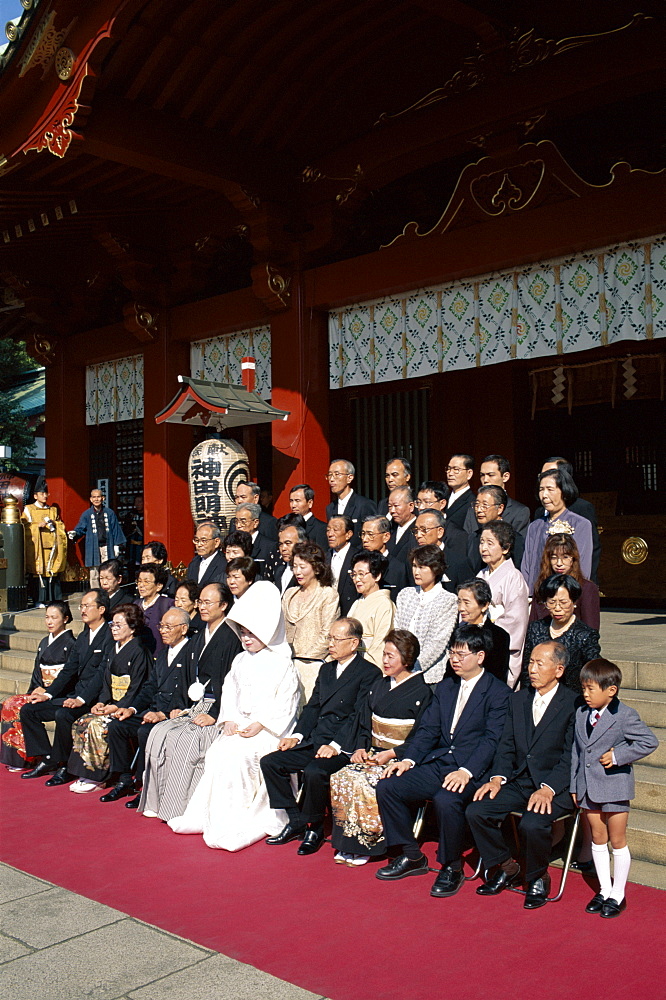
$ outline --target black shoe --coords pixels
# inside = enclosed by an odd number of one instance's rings
[[[125,803],[125,808],[135,810],[138,808],[141,797],[141,793],[136,795],[136,796]]]
[[[548,895],[550,891],[551,883],[550,876],[547,874],[532,881],[528,885],[524,903],[524,909],[533,909],[540,908],[548,902]]]
[[[405,855],[401,855],[385,866],[376,871],[375,877],[381,880],[391,881],[401,879],[408,876],[416,875],[427,874],[429,870],[428,860],[424,855],[415,860],[407,858]]]
[[[68,773],[66,766],[60,766],[55,772],[51,778],[45,782],[45,785],[49,787],[58,786],[69,783],[70,781],[74,780],[74,776]]]
[[[302,839],[302,843],[297,850],[297,854],[302,856],[309,855],[316,853],[324,841],[324,835],[323,831],[318,831],[310,829],[305,831]]]
[[[494,896],[500,894],[503,890],[519,884],[520,882],[520,868],[516,863],[508,872],[500,867],[497,868],[494,875],[476,889],[476,893],[483,896]]]
[[[585,908],[585,913],[596,914],[601,913],[604,904],[606,900],[601,893],[597,893],[587,905]]]
[[[133,794],[135,790],[133,783],[129,783],[119,782],[107,793],[100,797],[100,802],[112,802]]]
[[[571,870],[580,872],[582,874],[595,874],[595,868],[593,860],[587,861],[580,861],[576,860],[571,862],[570,867]]]
[[[269,845],[281,845],[286,844],[293,840],[297,839],[302,840],[304,836],[305,830],[304,826],[298,827],[288,822],[280,833],[275,836],[270,837],[266,839],[265,843]]]
[[[41,777],[45,775],[53,773],[56,769],[57,765],[47,760],[43,760],[31,770],[21,774],[21,779],[28,779]]]
[[[443,898],[456,894],[462,886],[465,880],[464,874],[462,869],[456,870],[446,865],[439,873],[430,891],[430,895],[437,898]]]
[[[604,918],[613,918],[618,916],[626,909],[627,903],[625,898],[619,903],[612,897],[604,901],[600,915]]]

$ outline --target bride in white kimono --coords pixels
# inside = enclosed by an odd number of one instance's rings
[[[206,751],[204,773],[182,816],[172,818],[168,824],[177,834],[202,833],[208,847],[237,851],[267,836],[278,834],[287,822],[286,813],[270,808],[260,766],[261,757],[277,749],[280,739],[292,730],[299,702],[299,679],[291,658],[291,649],[286,642],[279,590],[271,583],[258,581],[242,595],[227,616],[226,622],[238,634],[244,649],[235,658],[222,687],[220,715],[216,724],[221,733]]]

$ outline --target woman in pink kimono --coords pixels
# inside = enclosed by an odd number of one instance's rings
[[[511,558],[515,534],[514,528],[507,522],[496,520],[486,524],[480,536],[479,551],[485,566],[477,575],[489,584],[492,595],[492,603],[489,609],[489,618],[510,635],[510,655],[507,682],[513,688],[517,687],[522,665],[522,652],[527,628],[529,612],[528,589],[522,574],[515,566]]]

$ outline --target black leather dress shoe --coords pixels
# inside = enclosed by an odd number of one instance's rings
[[[604,918],[613,918],[618,916],[626,909],[627,903],[625,898],[619,903],[612,897],[604,901],[600,915]]]
[[[36,765],[32,770],[22,773],[20,777],[23,779],[28,779],[41,777],[45,775],[53,773],[56,769],[56,765],[50,762],[45,760]]]
[[[464,883],[465,879],[462,869],[456,870],[447,866],[440,871],[430,891],[430,895],[437,898],[442,898],[451,896],[457,893]]]
[[[597,893],[585,907],[585,912],[592,914],[600,914],[606,900],[601,893]]]
[[[323,832],[319,832],[314,830],[309,829],[305,831],[302,839],[302,843],[297,850],[297,854],[302,856],[316,853],[321,846],[325,839]]]
[[[526,909],[534,909],[539,908],[547,903],[551,884],[550,875],[545,875],[532,881],[528,885],[523,906]]]
[[[305,827],[297,827],[288,822],[281,832],[275,836],[270,837],[266,839],[265,843],[269,845],[282,845],[297,839],[302,840],[305,832]]]
[[[141,793],[136,795],[136,796],[125,803],[125,808],[135,810],[138,808],[141,797]]]
[[[483,896],[494,896],[500,894],[503,890],[520,884],[520,868],[516,863],[515,870],[513,868],[508,871],[498,867],[493,875],[483,884],[476,888],[476,893]]]
[[[401,879],[408,876],[426,874],[429,872],[428,860],[423,854],[420,859],[413,860],[401,855],[385,866],[376,871],[375,877],[381,880],[390,881]]]
[[[112,802],[133,794],[135,791],[134,785],[122,782],[119,782],[107,793],[100,797],[100,802]]]
[[[59,767],[50,779],[45,782],[45,785],[49,787],[59,786],[68,783],[73,780],[74,776],[70,775],[66,766]]]

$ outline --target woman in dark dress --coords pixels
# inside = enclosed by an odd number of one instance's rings
[[[492,647],[486,654],[483,664],[484,668],[504,683],[508,683],[510,648],[510,638],[506,630],[491,621],[488,614],[488,610],[492,601],[492,593],[486,580],[477,578],[460,585],[457,589],[459,618],[461,622],[478,626],[491,638]],[[449,664],[446,676],[456,676]]]
[[[90,712],[77,719],[72,726],[73,748],[68,761],[67,770],[81,779],[70,785],[70,790],[79,793],[91,791],[107,778],[109,769],[109,752],[107,740],[107,729],[109,717],[119,709],[132,706],[141,688],[147,681],[154,661],[152,656],[139,637],[144,626],[144,617],[139,605],[125,604],[115,608],[110,626],[115,643],[114,651],[106,664],[99,699]]]
[[[31,766],[32,758],[27,758],[20,718],[20,709],[28,700],[28,696],[33,693],[48,693],[48,688],[61,671],[75,642],[75,638],[72,631],[66,627],[73,619],[67,603],[63,601],[52,601],[45,608],[45,622],[48,634],[40,641],[36,655],[33,673],[26,694],[10,696],[4,701],[0,715],[0,762],[12,770],[20,770]]]
[[[341,736],[341,749],[348,752],[355,746],[350,765],[331,776],[331,797],[333,817],[332,843],[336,851],[334,861],[352,866],[364,865],[373,856],[382,856],[386,850],[375,790],[387,764],[395,757],[395,747],[402,745],[419,722],[432,697],[432,691],[422,672],[412,673],[420,651],[418,639],[406,629],[393,629],[386,635],[382,667],[385,675],[373,687],[363,707],[350,723],[345,735]]]
[[[580,568],[580,558],[577,544],[571,534],[556,534],[549,536],[544,548],[539,574],[535,587],[535,595],[539,593],[541,587],[550,576],[561,574],[570,576],[581,585],[581,595],[574,605],[577,619],[594,629],[600,629],[600,598],[598,585],[584,577]],[[545,618],[550,614],[544,603],[536,595],[531,605],[529,622]]]
[[[563,678],[565,685],[578,693],[583,693],[579,677],[582,666],[591,659],[595,659],[601,656],[599,631],[590,627],[579,620],[575,613],[575,603],[581,597],[581,585],[569,575],[560,574],[552,576],[542,584],[538,597],[546,606],[549,612],[546,618],[532,622],[528,626],[524,647],[521,686],[529,685],[528,667],[532,650],[540,643],[555,641],[564,645],[569,653],[569,661]]]

